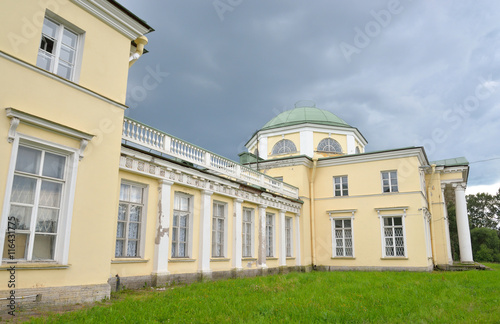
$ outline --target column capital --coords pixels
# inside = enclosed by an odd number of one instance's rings
[[[446,188],[446,183],[441,183],[441,190],[445,190]]]
[[[262,205],[262,204],[257,207],[265,209],[269,206],[265,205]]]
[[[210,190],[204,190],[206,189],[202,190],[201,189],[201,193],[204,195],[211,196],[214,192]]]
[[[286,210],[282,209],[280,209],[279,212],[285,214],[286,212]]]
[[[159,185],[168,185],[170,186],[174,184],[174,182],[169,180],[163,179],[159,179],[161,180],[158,180]]]
[[[245,201],[241,198],[235,198],[232,200],[236,203],[242,203]]]
[[[452,185],[456,192],[457,191],[465,191],[466,187],[466,183],[464,182],[460,182],[458,183],[453,183]]]

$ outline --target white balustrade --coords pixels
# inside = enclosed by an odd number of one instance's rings
[[[262,173],[218,155],[212,153],[187,142],[150,127],[134,120],[128,118],[124,118],[122,139],[145,147],[204,167],[218,174],[224,175],[251,184],[260,186],[277,193],[294,198],[298,198],[298,188],[282,182]]]

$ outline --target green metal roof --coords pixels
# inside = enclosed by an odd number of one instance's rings
[[[346,127],[352,127],[343,120],[331,112],[314,107],[299,107],[281,113],[272,119],[267,123],[264,126],[261,130],[265,130],[270,129],[306,123]]]
[[[468,160],[464,157],[459,157],[455,158],[447,159],[435,161],[430,161],[431,165],[434,164],[437,166],[458,166],[469,165],[469,164]]]

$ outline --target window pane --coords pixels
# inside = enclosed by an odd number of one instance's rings
[[[172,228],[172,241],[178,241],[177,234],[178,229],[176,228]]]
[[[139,224],[137,223],[130,223],[129,225],[128,238],[131,239],[138,239],[139,237]]]
[[[55,207],[60,207],[60,204],[62,192],[62,184],[48,181],[42,181],[41,189],[40,194],[40,200],[39,204],[42,206]]]
[[[76,47],[77,39],[77,34],[74,33],[65,28],[63,32],[62,43],[74,48]]]
[[[122,240],[118,240],[116,241],[115,252],[115,257],[119,257],[123,256],[123,251],[124,241]]]
[[[54,235],[35,234],[32,259],[35,260],[54,260],[54,251],[56,236]]]
[[[384,225],[388,226],[391,225],[392,225],[392,218],[388,217],[385,217],[384,220]]]
[[[351,226],[351,220],[344,220],[344,225],[346,228],[350,228]]]
[[[13,255],[14,259],[26,259],[27,257],[27,245],[29,241],[29,236],[28,234],[24,234],[16,233],[15,240],[15,248],[11,250],[11,255]],[[9,246],[8,237],[6,233],[4,244],[3,259],[10,259],[9,252]]]
[[[37,218],[36,227],[35,231],[43,233],[57,233],[57,226],[59,210],[57,209],[39,208]]]
[[[129,222],[130,221],[135,222],[139,222],[142,210],[142,207],[140,206],[131,205],[130,208]]]
[[[65,167],[66,157],[46,152],[48,153],[45,154],[43,170],[42,174],[45,176],[54,178],[63,179],[64,177],[64,173]]]
[[[178,219],[180,217],[176,214],[174,214],[173,221],[173,226],[178,226]]]
[[[143,189],[139,187],[133,186],[131,186],[130,195],[130,201],[133,202],[138,203],[142,203],[142,195]]]
[[[58,75],[66,79],[70,79],[71,78],[72,68],[73,66],[69,64],[62,62],[64,61],[59,61],[58,67],[57,70],[57,75]]]
[[[338,228],[342,228],[342,220],[335,220],[335,227]]]
[[[127,248],[127,256],[130,257],[134,257],[138,255],[137,252],[137,241],[128,241]]]
[[[28,230],[30,229],[30,225],[32,209],[31,207],[19,206],[11,205],[9,216],[13,216],[16,218],[15,223],[15,229],[18,230]],[[17,247],[17,242],[16,245]]]
[[[130,193],[130,186],[125,184],[121,184],[120,195],[120,200],[125,201],[129,201]]]
[[[117,233],[116,237],[119,238],[124,238],[125,236],[125,223],[123,222],[118,222],[117,229]]]
[[[59,25],[46,18],[44,20],[42,31],[42,33],[53,38],[55,38],[57,29]]]
[[[390,171],[391,178],[396,179],[397,177],[397,172],[396,171],[392,171],[391,173]]]
[[[402,225],[402,218],[400,217],[395,217],[394,220],[394,225]]]
[[[382,174],[382,178],[385,180],[389,179],[389,174],[387,172],[383,172]]]
[[[15,175],[14,178],[12,191],[11,196],[11,202],[14,202],[28,204],[32,204],[34,203],[36,183],[36,179],[20,176]]]
[[[41,50],[38,53],[36,65],[41,68],[45,70],[50,71],[52,70],[53,59],[53,55],[47,53]]]
[[[40,165],[41,151],[26,147],[22,146],[19,146],[17,159],[16,162],[16,171],[27,172],[27,173],[38,174],[39,172]]]
[[[187,235],[186,230],[185,228],[181,228],[180,230],[179,228],[179,241],[182,242],[186,242]]]
[[[187,225],[187,215],[183,215],[181,216],[180,217],[180,226],[182,227],[186,227]]]
[[[179,243],[179,255],[177,256],[181,257],[185,257],[186,255],[185,247],[185,243]]]
[[[122,220],[122,221],[126,220],[127,205],[125,204],[119,204],[118,220]]]

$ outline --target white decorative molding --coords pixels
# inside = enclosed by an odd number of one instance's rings
[[[54,80],[58,81],[77,90],[81,91],[87,94],[112,105],[122,109],[127,109],[128,107],[124,104],[122,104],[86,88],[79,85],[78,84],[61,77],[53,73],[49,72],[34,65],[28,63],[10,55],[0,50],[0,57],[7,59],[31,70],[39,73]]]
[[[375,209],[377,212],[379,219],[380,217],[391,216],[401,216],[406,217],[406,211],[407,211],[409,207],[407,206],[404,206],[400,207],[389,207],[375,208]],[[381,212],[385,212],[398,211],[398,210],[402,210],[403,212],[403,214],[399,213],[393,214],[385,214],[381,215]]]
[[[10,127],[8,133],[8,142],[11,143],[14,141],[15,136],[17,128],[20,122],[20,119],[18,118],[13,117],[11,120]]]
[[[7,117],[12,118],[8,136],[9,143],[11,143],[14,139],[18,125],[22,122],[24,124],[33,126],[75,139],[80,140],[79,159],[81,160],[84,155],[84,151],[90,141],[94,136],[94,135],[60,124],[54,122],[13,108],[5,108]]]
[[[349,214],[353,215],[350,217],[354,218],[354,215],[357,210],[358,209],[348,209],[344,210],[330,210],[325,212],[332,218],[336,216],[332,216],[333,213],[333,215],[340,214]]]
[[[74,3],[86,11],[93,15],[131,40],[134,40],[152,30],[152,29],[145,26],[125,12],[110,2],[105,0],[70,0]]]
[[[172,181],[174,183],[202,190],[211,191],[218,194],[235,199],[241,199],[259,205],[263,204],[270,208],[281,209],[293,213],[299,213],[302,206],[301,203],[282,197],[272,195],[264,192],[258,195],[240,188],[240,185],[225,179],[173,163],[155,158],[153,163],[150,155],[149,161],[145,161],[148,155],[137,152],[126,148],[122,148],[122,155],[120,159],[120,169],[150,177]]]

